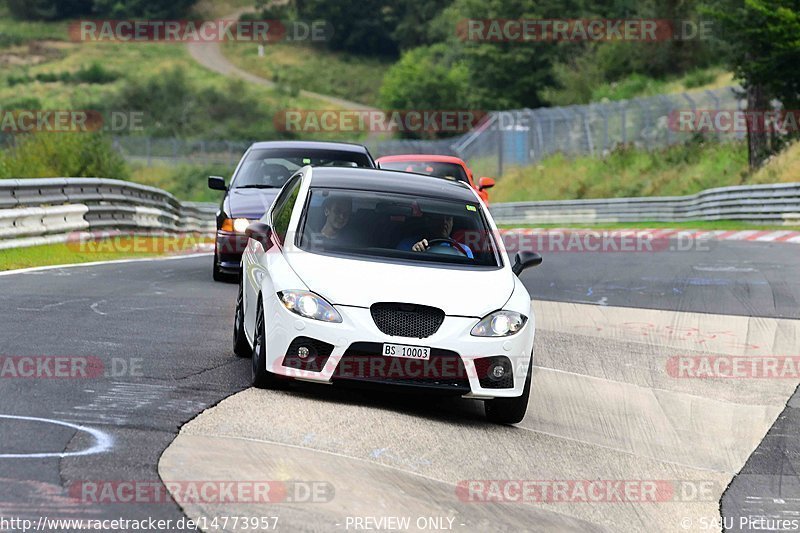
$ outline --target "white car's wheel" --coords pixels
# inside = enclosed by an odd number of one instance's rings
[[[276,375],[268,371],[266,367],[266,332],[263,308],[261,298],[258,299],[255,336],[252,353],[252,386],[259,388],[275,388],[277,380]]]
[[[484,402],[485,414],[488,421],[500,424],[513,424],[521,422],[526,414],[530,393],[532,377],[532,360],[530,362],[522,395],[515,398],[498,398]]]
[[[246,338],[244,327],[243,285],[243,281],[240,281],[234,320],[233,343],[233,350],[234,354],[240,357],[251,357],[253,354],[253,350]]]

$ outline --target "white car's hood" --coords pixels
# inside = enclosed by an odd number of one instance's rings
[[[368,307],[377,302],[399,302],[426,305],[440,308],[448,315],[481,317],[503,306],[512,294],[514,287],[513,277],[507,269],[485,270],[477,269],[471,270],[433,266],[415,266],[341,258],[296,251],[287,258],[291,267],[310,290],[319,294],[334,304],[364,307]]]

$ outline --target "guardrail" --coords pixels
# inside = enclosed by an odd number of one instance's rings
[[[101,178],[47,178],[43,179],[20,179],[0,180],[0,249],[66,241],[70,235],[76,232],[111,231],[161,233],[212,233],[215,228],[216,204],[183,203],[167,192],[156,188],[125,181]]]
[[[747,222],[792,225],[800,224],[800,183],[785,183],[764,185],[736,186],[709,189],[690,196],[598,199],[558,201],[539,201],[493,204],[490,211],[498,224],[547,224],[639,222],[647,221],[674,222],[709,220],[738,220]]]

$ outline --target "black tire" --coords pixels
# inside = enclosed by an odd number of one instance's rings
[[[252,367],[251,380],[254,387],[263,389],[276,388],[277,382],[277,376],[266,369],[266,332],[262,301],[259,296],[257,308],[257,313],[255,335],[252,352]]]
[[[236,356],[245,358],[253,356],[253,349],[250,345],[246,337],[244,327],[243,289],[243,281],[240,280],[234,320],[233,339],[233,351]]]
[[[499,424],[515,424],[521,422],[526,414],[530,394],[533,362],[531,358],[522,395],[515,398],[498,398],[484,401],[485,415],[488,421]]]

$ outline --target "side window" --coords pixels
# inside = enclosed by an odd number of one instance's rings
[[[301,180],[299,176],[291,179],[285,186],[275,201],[275,205],[272,214],[272,224],[274,233],[279,243],[283,244],[288,231],[291,214],[299,192]]]

